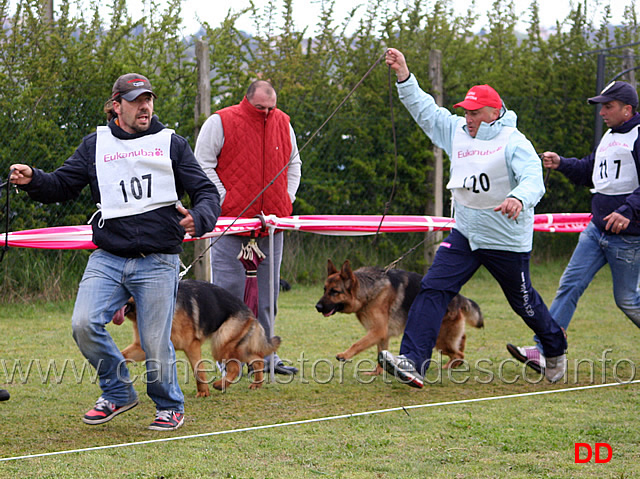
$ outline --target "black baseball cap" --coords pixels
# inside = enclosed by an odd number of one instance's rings
[[[123,98],[128,101],[133,101],[140,95],[144,93],[151,93],[155,99],[157,96],[153,91],[150,81],[145,76],[135,73],[129,73],[119,77],[114,84],[112,90],[112,100],[116,100],[118,98]]]
[[[622,81],[614,81],[604,88],[599,95],[588,99],[589,104],[604,103],[615,100],[620,101],[626,105],[630,105],[635,108],[638,106],[638,95],[634,87],[627,83]]]

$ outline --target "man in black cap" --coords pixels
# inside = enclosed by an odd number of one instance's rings
[[[98,209],[92,217],[93,241],[98,248],[90,257],[78,290],[72,320],[73,336],[82,353],[97,370],[102,394],[92,409],[84,415],[83,421],[89,425],[102,424],[137,405],[138,399],[125,360],[105,327],[132,295],[136,302],[138,326],[145,356],[147,393],[156,405],[156,418],[148,428],[155,430],[174,430],[184,423],[184,398],[177,379],[175,352],[170,337],[179,277],[179,258],[185,231],[192,236],[200,236],[212,230],[220,213],[218,191],[199,165],[187,141],[163,125],[153,113],[155,94],[148,79],[140,74],[132,73],[119,77],[104,108],[111,118],[107,126],[99,126],[95,132],[85,137],[74,153],[52,174],[23,164],[12,164],[10,181],[26,191],[32,199],[46,203],[58,202],[76,198],[87,184]],[[193,205],[190,210],[184,209],[179,200],[187,192]]]
[[[608,263],[612,273],[614,298],[617,306],[636,326],[640,327],[640,291],[638,287],[640,278],[640,116],[637,112],[638,96],[635,88],[621,80],[610,83],[598,96],[587,99],[590,104],[602,104],[600,115],[609,128],[594,151],[583,159],[561,157],[553,152],[544,152],[543,157],[544,167],[558,170],[574,183],[592,188],[592,220],[579,237],[579,241],[561,278],[558,290],[549,311],[559,325],[566,330],[575,311],[579,299],[599,270]],[[545,358],[540,349],[538,338],[534,336],[537,346],[519,347],[507,343],[507,348],[514,357],[538,371],[545,366]]]

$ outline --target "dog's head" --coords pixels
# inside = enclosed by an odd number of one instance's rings
[[[131,320],[135,322],[137,319],[136,310],[136,306],[133,297],[131,297],[124,306],[117,311],[113,316],[112,320],[113,324],[118,325],[122,324],[124,322],[125,316]]]
[[[349,260],[344,262],[339,272],[333,263],[329,258],[327,266],[327,276],[324,286],[324,293],[316,305],[316,310],[327,317],[339,312],[349,313],[353,311],[352,307],[354,302],[358,281],[351,268]]]

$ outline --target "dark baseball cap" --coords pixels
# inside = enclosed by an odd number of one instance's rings
[[[589,104],[606,103],[615,100],[620,101],[626,105],[630,105],[635,108],[638,106],[638,95],[634,87],[627,83],[622,81],[613,81],[603,89],[599,95],[588,99]]]
[[[153,91],[150,81],[145,76],[135,73],[129,73],[119,77],[114,84],[112,90],[112,101],[119,97],[129,101],[133,101],[140,95],[144,93],[151,93],[155,99],[157,96]]]

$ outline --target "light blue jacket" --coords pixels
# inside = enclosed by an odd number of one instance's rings
[[[541,162],[531,142],[520,132],[516,130],[510,137],[505,149],[506,162],[512,189],[509,195],[522,201],[523,207],[517,221],[490,209],[474,209],[458,204],[454,205],[455,228],[468,239],[472,250],[481,249],[502,250],[516,252],[528,252],[532,250],[533,234],[534,206],[539,202],[545,192]],[[464,118],[453,114],[445,108],[438,107],[432,96],[421,90],[415,77],[412,73],[408,80],[397,84],[399,97],[414,119],[436,146],[440,147],[451,157],[455,132],[461,127],[466,133],[466,122]],[[493,139],[505,127],[516,127],[517,117],[514,112],[507,110],[504,114],[492,124],[482,123],[478,130],[475,139],[480,141]]]

